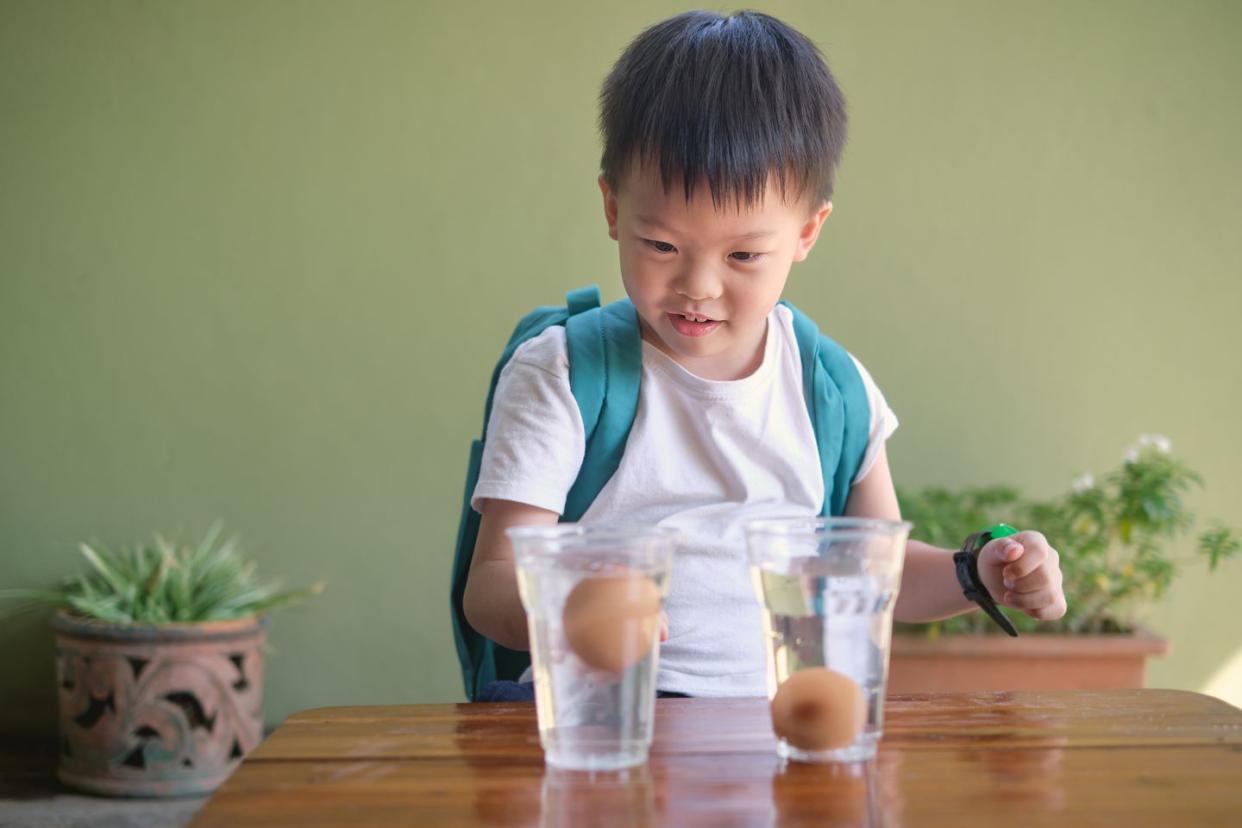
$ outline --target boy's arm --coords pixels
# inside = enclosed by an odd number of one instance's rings
[[[999,604],[1020,610],[1036,620],[1054,620],[1063,616],[1067,610],[1058,555],[1039,531],[1024,531],[1010,537],[993,539],[979,551],[979,573],[984,585]],[[900,590],[894,613],[896,621],[919,623],[943,619],[977,609],[977,605],[965,597],[956,577],[952,550],[941,549],[918,541],[908,541]],[[865,477],[852,488],[845,508],[848,516],[900,519],[900,512],[885,451],[882,447],[877,461]]]
[[[894,612],[894,620],[911,623],[926,622],[950,617],[977,609],[977,605],[967,599],[957,581],[952,557],[953,551],[935,547],[919,541],[910,540],[907,544],[900,590]],[[865,477],[852,487],[846,506],[846,516],[900,520],[900,511],[885,448],[881,448],[878,458]]]
[[[464,593],[463,606],[468,622],[479,633],[505,647],[515,650],[529,650],[529,639],[525,612],[519,596],[512,546],[504,531],[510,527],[555,525],[560,517],[555,512],[521,503],[497,499],[486,499],[480,504],[482,517]]]

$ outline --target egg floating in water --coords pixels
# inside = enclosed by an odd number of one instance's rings
[[[563,611],[563,628],[568,645],[577,656],[590,667],[611,672],[620,672],[635,664],[647,655],[653,645],[660,621],[661,593],[652,579],[643,575],[624,574],[585,578],[576,584],[567,597]]]
[[[790,745],[801,750],[818,751],[841,748],[852,744],[862,730],[866,720],[866,703],[861,686],[844,674],[827,668],[816,667],[795,671],[779,686],[771,704],[774,732]]]

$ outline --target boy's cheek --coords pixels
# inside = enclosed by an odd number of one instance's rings
[[[667,280],[659,274],[648,271],[638,261],[627,267],[623,266],[622,281],[628,297],[640,312],[651,316],[660,314],[660,304],[669,292]]]

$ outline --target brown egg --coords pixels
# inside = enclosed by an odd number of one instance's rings
[[[848,676],[827,668],[817,667],[800,670],[792,674],[779,686],[771,704],[774,732],[796,748],[809,751],[829,750],[849,746],[861,732],[866,720],[866,703],[861,687]]]
[[[653,580],[643,575],[626,574],[586,578],[578,583],[568,595],[563,611],[563,627],[569,647],[586,664],[597,669],[619,672],[640,661],[651,649],[659,624],[661,595]]]

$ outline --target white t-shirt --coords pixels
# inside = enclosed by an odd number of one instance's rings
[[[678,528],[687,539],[675,554],[665,606],[670,636],[661,648],[657,688],[702,697],[762,696],[766,690],[760,610],[748,570],[741,527],[749,520],[769,516],[818,515],[825,490],[814,433],[803,395],[801,359],[793,331],[792,312],[778,304],[769,317],[763,362],[752,375],[735,381],[711,381],[694,375],[650,343],[642,342],[642,375],[637,413],[620,465],[580,522],[660,526]],[[510,500],[561,513],[584,456],[584,426],[570,386],[564,327],[554,325],[519,347],[502,372],[495,391],[479,477],[471,502],[476,509],[488,498]],[[855,482],[865,477],[898,422],[867,370],[855,359],[871,408],[870,440]]]

